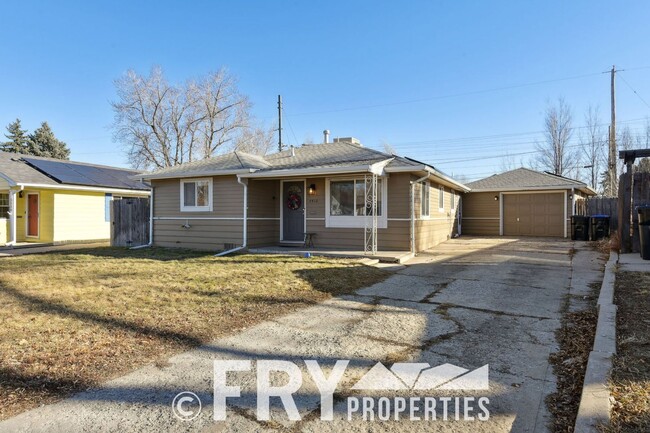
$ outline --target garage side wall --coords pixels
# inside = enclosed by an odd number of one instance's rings
[[[483,236],[498,236],[500,233],[500,203],[494,197],[500,194],[497,192],[489,192],[471,193],[463,194],[462,215],[462,232],[464,235]]]

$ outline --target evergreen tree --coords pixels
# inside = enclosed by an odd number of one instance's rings
[[[67,160],[69,159],[70,151],[65,143],[57,139],[47,122],[43,122],[39,128],[29,135],[29,153],[33,155],[58,159]]]
[[[22,129],[20,120],[17,119],[6,127],[8,133],[4,136],[10,141],[4,142],[0,142],[0,151],[23,154],[28,153],[28,147],[29,139],[27,134],[27,130]]]

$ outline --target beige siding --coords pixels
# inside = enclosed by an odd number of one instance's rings
[[[230,243],[239,245],[242,241],[242,220],[188,220],[189,228],[184,228],[185,221],[173,220],[154,220],[154,244],[158,246],[188,248],[206,250],[222,250],[225,243]]]
[[[180,197],[180,179],[156,180],[151,183],[154,188],[154,244],[159,246],[188,248],[210,250],[222,250],[225,244],[230,243],[240,245],[243,239],[243,186],[238,183],[235,176],[213,177],[213,212],[181,212]],[[187,224],[190,228],[183,228]]]
[[[451,206],[451,197],[452,191],[449,187],[443,186],[443,208],[439,208],[440,190],[441,185],[434,182],[430,182],[429,197],[429,202],[430,208],[428,217],[422,215],[422,204],[421,206],[423,184],[416,185],[414,198],[416,219],[415,226],[416,235],[415,242],[417,251],[433,248],[437,245],[451,238],[457,231],[457,215],[461,193],[454,190],[455,198],[454,210]]]
[[[463,194],[462,211],[462,233],[466,235],[487,236],[498,236],[500,233],[500,203],[494,197],[500,194],[497,192],[487,192],[471,193]]]
[[[157,219],[154,225],[154,241],[156,245],[216,250],[222,249],[225,243],[241,244],[242,238],[242,222],[243,188],[237,181],[235,176],[213,177],[213,212],[180,212],[180,180],[159,180],[152,182],[155,189],[154,214]],[[248,242],[251,247],[279,244],[280,230],[281,184],[279,180],[251,180],[249,184],[248,233]],[[316,191],[315,195],[305,195],[306,223],[305,230],[316,234],[314,241],[316,247],[360,250],[364,248],[364,228],[325,228],[326,203],[325,192],[326,177],[305,179],[306,186],[314,184]],[[411,174],[393,174],[388,178],[387,217],[387,228],[378,229],[378,249],[383,250],[395,250],[408,251],[410,247],[410,181],[415,179]],[[455,232],[455,213],[451,212],[449,188],[445,189],[445,212],[438,212],[438,185],[432,183],[431,196],[432,211],[430,220],[419,221],[415,228],[418,249],[430,248],[450,237]],[[416,208],[419,216],[419,189],[416,195]],[[191,228],[183,228],[186,218]],[[457,192],[457,203],[460,196]]]

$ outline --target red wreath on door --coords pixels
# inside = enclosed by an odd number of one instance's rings
[[[294,193],[290,194],[287,199],[287,207],[291,210],[298,210],[301,206],[301,198],[298,194]]]

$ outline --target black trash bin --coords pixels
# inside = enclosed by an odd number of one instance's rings
[[[637,207],[640,239],[640,252],[642,259],[646,260],[650,260],[650,205],[646,205]]]
[[[596,241],[609,237],[610,232],[609,227],[610,215],[592,215],[590,218],[590,237],[592,241]]]
[[[589,217],[585,216],[575,215],[571,217],[571,240],[589,241]]]

